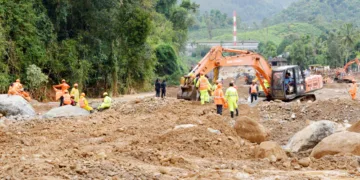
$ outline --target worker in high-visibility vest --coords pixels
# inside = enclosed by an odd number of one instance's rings
[[[84,97],[86,96],[85,93],[81,93],[79,101],[79,106],[84,109],[88,111],[93,112],[93,108],[90,106],[89,105],[87,99]]]
[[[258,91],[258,87],[255,81],[253,81],[252,84],[249,89],[249,93],[251,97],[251,102],[252,104],[255,98],[255,102],[257,99]]]
[[[214,102],[216,106],[217,110],[217,114],[222,115],[222,111],[224,104],[225,106],[226,101],[224,97],[224,94],[222,89],[222,85],[223,84],[219,83],[218,82],[216,90],[214,92]]]
[[[211,85],[206,77],[205,77],[203,72],[200,73],[200,78],[198,80],[196,84],[196,87],[199,88],[200,94],[201,104],[203,105],[206,103],[204,102],[209,102],[210,100],[209,92],[208,91],[210,87],[211,89]]]
[[[238,107],[237,103],[239,99],[238,93],[236,89],[234,88],[234,84],[232,83],[230,83],[230,86],[226,91],[225,95],[229,109],[231,117],[234,118],[234,112],[236,109],[236,115],[237,117],[239,113],[238,112]]]
[[[351,89],[350,87],[349,92],[352,98],[352,100],[355,100],[356,99],[357,87],[356,80],[353,80],[352,82]]]

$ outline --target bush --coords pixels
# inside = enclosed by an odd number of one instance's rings
[[[33,97],[38,99],[39,98],[43,95],[45,94],[41,89],[45,86],[48,81],[48,76],[43,73],[42,72],[40,68],[35,65],[30,65],[26,70],[26,81],[29,88],[29,90]]]

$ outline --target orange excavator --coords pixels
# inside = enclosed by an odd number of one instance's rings
[[[354,76],[350,75],[348,72],[348,70],[349,66],[355,63],[357,63],[358,66],[360,66],[360,62],[357,57],[356,59],[355,57],[355,59],[348,62],[344,67],[345,68],[342,68],[336,71],[335,81],[337,81],[339,83],[344,83],[342,82],[348,83],[352,83],[352,82],[354,78]]]
[[[213,70],[214,70],[214,80],[218,80],[219,70],[220,67],[238,66],[252,66],[256,72],[256,76],[266,96],[270,100],[278,99],[280,100],[287,101],[299,98],[302,100],[316,100],[315,94],[308,94],[311,92],[322,88],[323,84],[322,75],[315,75],[305,78],[301,72],[300,67],[295,65],[291,66],[285,66],[274,68],[272,69],[268,62],[260,55],[254,52],[243,50],[227,49],[220,46],[216,46],[211,49],[192,71],[187,75],[182,78],[180,88],[177,97],[179,99],[194,100],[198,100],[198,94],[194,82],[196,81],[195,76],[202,72],[206,74]],[[265,88],[264,80],[270,83],[270,88]],[[226,56],[225,53],[231,55]]]

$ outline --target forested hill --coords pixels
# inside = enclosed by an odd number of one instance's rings
[[[70,84],[79,83],[80,88],[89,95],[97,95],[104,91],[111,91],[113,95],[149,88],[154,78],[159,77],[178,80],[177,75],[183,74],[186,68],[179,59],[179,52],[186,44],[188,29],[193,21],[192,15],[198,10],[198,5],[188,0],[69,0],[0,0],[0,93],[6,92],[10,83],[20,77],[25,87],[29,88],[33,97],[38,92],[40,96],[45,96],[46,88],[53,84],[58,83],[64,78]]]
[[[286,9],[272,18],[270,23],[275,24],[287,22],[308,22],[313,24],[330,23],[338,21],[345,22],[350,22],[357,25],[360,25],[360,0],[301,0],[292,4]]]
[[[200,5],[200,12],[210,11],[214,9],[219,10],[223,13],[225,13],[230,17],[235,9],[237,13],[240,16],[242,21],[247,23],[260,22],[265,18],[274,15],[284,9],[288,6],[293,2],[297,1],[299,0],[215,0],[195,0],[193,1]]]

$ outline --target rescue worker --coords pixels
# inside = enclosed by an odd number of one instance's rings
[[[77,102],[75,102],[75,96],[74,95],[70,95],[71,99],[71,104],[72,106],[76,106],[77,104]]]
[[[14,83],[11,83],[8,90],[8,95],[18,95],[17,91],[15,90]]]
[[[61,84],[57,85],[53,85],[53,88],[56,92],[56,100],[60,99],[60,106],[62,106],[64,102],[64,96],[62,96],[66,93],[64,92],[67,91],[70,87],[66,82],[64,78],[61,82],[62,82]]]
[[[63,105],[71,105],[71,97],[68,90],[63,91],[66,93],[63,95]]]
[[[226,102],[222,88],[222,84],[218,82],[216,90],[214,92],[214,102],[216,106],[217,110],[217,114],[222,115],[222,113],[223,107]]]
[[[79,84],[75,83],[73,88],[72,89],[70,93],[71,96],[74,96],[74,100],[77,104],[79,101],[79,97],[80,93],[79,92],[78,85]]]
[[[16,79],[16,82],[13,83],[14,90],[18,92],[16,93],[20,93],[21,91],[22,88],[23,90],[23,85],[21,84],[20,79]]]
[[[19,95],[23,97],[23,98],[29,102],[31,101],[31,97],[30,97],[29,93],[27,93],[23,88],[22,90],[21,88],[20,93]]]
[[[199,88],[200,94],[201,104],[203,105],[206,103],[204,102],[209,102],[210,100],[209,92],[208,91],[210,87],[211,89],[211,85],[206,77],[205,77],[203,72],[201,72],[200,75],[200,77],[196,84],[196,87]]]
[[[85,93],[81,93],[79,101],[79,106],[84,109],[91,112],[91,113],[93,112],[93,108],[90,106],[89,105],[87,99],[84,97],[86,96]]]
[[[240,115],[239,114],[238,111],[238,107],[237,103],[239,99],[237,90],[234,88],[234,84],[232,83],[231,82],[228,89],[227,89],[225,94],[226,100],[227,101],[230,112],[231,117],[234,118],[234,112],[236,109],[236,116]]]
[[[257,99],[258,87],[255,80],[254,82],[253,80],[252,84],[249,89],[249,93],[251,97],[251,102],[252,104],[255,98],[255,102]]]
[[[217,80],[214,85],[213,85],[211,90],[214,92],[217,88],[217,86],[220,82],[221,84],[221,80]]]
[[[349,92],[352,98],[352,100],[355,100],[356,99],[357,87],[356,80],[352,80],[352,84],[350,90],[349,88]]]
[[[107,92],[104,92],[103,95],[104,96],[104,100],[103,102],[97,109],[100,111],[107,109],[109,109],[111,106],[111,101],[112,101],[110,97],[109,97]]]

